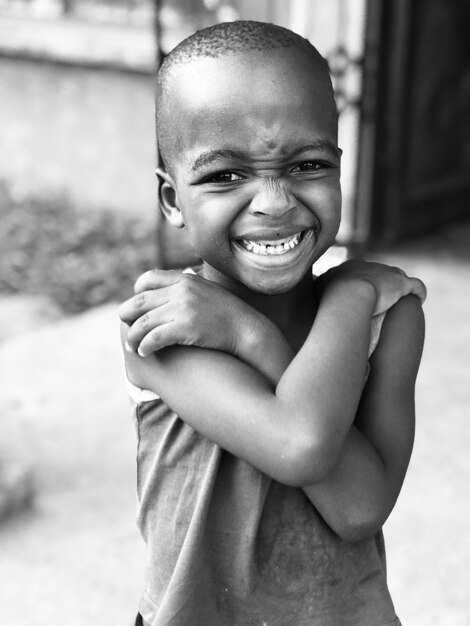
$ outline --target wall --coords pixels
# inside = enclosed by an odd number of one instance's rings
[[[79,206],[94,207],[109,207],[149,216],[155,211],[155,177],[154,103],[153,75],[145,73],[69,65],[51,62],[3,57],[0,61],[0,79],[2,96],[0,100],[0,118],[4,121],[0,128],[0,139],[3,155],[0,170],[0,179],[6,180],[16,194],[45,196],[63,193]]]

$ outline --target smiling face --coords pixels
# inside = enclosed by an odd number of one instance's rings
[[[325,70],[303,50],[294,48],[276,50],[198,59],[180,67],[170,90],[172,147],[171,176],[165,173],[161,193],[163,209],[174,226],[185,225],[194,250],[204,260],[204,275],[236,291],[242,285],[250,290],[270,294],[283,293],[295,288],[311,271],[312,265],[334,241],[339,226],[341,198],[339,180],[340,153],[337,147],[336,112]]]

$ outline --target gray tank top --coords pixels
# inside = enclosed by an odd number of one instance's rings
[[[398,624],[386,582],[385,554],[382,533],[364,541],[353,543],[340,539],[323,520],[301,489],[285,486],[271,479],[244,461],[233,456],[193,430],[154,394],[131,387],[129,393],[133,396],[138,438],[138,524],[147,546],[146,589],[141,600],[140,611],[145,621],[152,626],[380,626]],[[374,320],[371,341],[371,353],[378,340],[382,320]]]

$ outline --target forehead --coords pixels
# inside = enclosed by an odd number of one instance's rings
[[[218,58],[202,58],[179,67],[167,96],[172,138],[172,143],[176,149],[176,161],[189,165],[200,153],[213,149],[241,150],[258,155],[287,152],[311,136],[336,144],[336,110],[327,73],[318,60],[300,50],[283,48],[264,53],[234,54]]]

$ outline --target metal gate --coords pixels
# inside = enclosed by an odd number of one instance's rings
[[[369,0],[365,52],[364,81],[356,219],[356,230],[363,233],[363,239],[381,243],[394,241],[415,235],[465,216],[470,217],[470,4],[467,0]]]
[[[338,241],[350,248],[384,244],[415,235],[470,214],[470,38],[470,0],[305,0],[186,0],[156,0],[159,43],[163,53],[198,28],[229,19],[256,19],[270,21],[288,27],[311,40],[330,63],[339,109],[339,140],[344,152],[342,167],[343,215]],[[163,228],[161,242],[171,263],[179,260],[172,254],[174,234]]]

